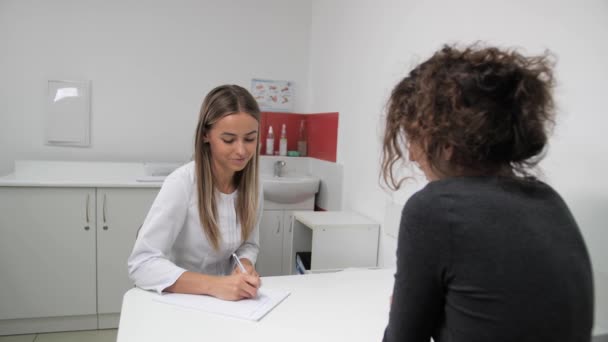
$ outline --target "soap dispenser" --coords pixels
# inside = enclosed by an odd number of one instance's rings
[[[272,126],[269,126],[269,129],[266,141],[266,155],[273,155],[274,153],[274,135]]]
[[[284,156],[288,155],[287,154],[287,141],[286,130],[286,126],[284,123],[282,126],[280,141],[279,148],[279,155]]]

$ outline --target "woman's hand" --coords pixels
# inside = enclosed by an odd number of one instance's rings
[[[178,278],[174,284],[164,289],[164,291],[174,293],[197,294],[201,294],[213,296],[221,299],[234,301],[243,299],[254,298],[257,296],[257,291],[260,286],[260,279],[256,272],[255,275],[240,273],[227,276],[218,276],[186,271]]]
[[[254,266],[249,259],[245,258],[241,258],[240,260],[244,267],[247,273],[247,274],[252,275],[259,277],[259,276]],[[239,266],[237,264],[236,266],[233,270],[232,274],[241,274],[242,272]]]
[[[210,292],[212,296],[225,300],[237,301],[236,300],[255,298],[260,284],[260,279],[258,275],[253,275],[240,273],[236,274],[233,271],[233,274],[228,276],[218,277],[214,279],[214,285]]]

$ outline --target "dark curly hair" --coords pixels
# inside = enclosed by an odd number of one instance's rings
[[[530,172],[543,157],[548,135],[554,124],[554,103],[551,95],[554,82],[552,71],[553,57],[547,53],[541,56],[525,57],[516,51],[481,46],[477,43],[462,49],[446,45],[429,59],[416,67],[394,88],[387,105],[386,128],[383,144],[382,175],[386,184],[393,190],[399,189],[405,178],[397,179],[394,173],[395,164],[399,161],[404,161],[404,150],[409,142],[420,144],[433,171],[441,176],[488,175],[530,176]],[[445,148],[449,146],[452,153],[446,161]]]

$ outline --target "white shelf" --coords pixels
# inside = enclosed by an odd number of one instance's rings
[[[346,226],[356,228],[354,227],[364,228],[370,225],[378,225],[378,223],[357,213],[345,211],[320,211],[310,212],[298,211],[293,213],[295,218],[313,230],[321,228],[332,227],[334,228]]]
[[[295,263],[295,252],[311,252],[311,262],[310,269],[313,273],[324,270],[341,269],[355,267],[376,267],[379,236],[379,224],[357,213],[337,211],[315,212],[308,212],[296,211],[293,217],[293,242],[292,263]]]

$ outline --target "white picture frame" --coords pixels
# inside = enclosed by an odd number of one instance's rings
[[[258,103],[261,111],[277,111],[292,112],[294,107],[293,105],[294,99],[294,82],[277,80],[252,79],[251,89],[251,93]]]
[[[48,82],[46,114],[45,123],[45,144],[55,146],[69,146],[86,147],[90,146],[90,106],[91,81],[49,80]]]

